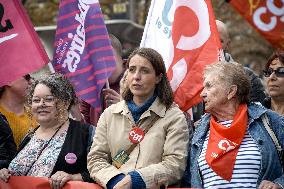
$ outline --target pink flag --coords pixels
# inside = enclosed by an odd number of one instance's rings
[[[0,87],[8,83],[17,79],[22,76],[35,71],[41,68],[50,61],[27,15],[25,12],[24,8],[18,0],[1,0],[0,5],[0,72]]]
[[[140,46],[153,48],[159,52],[163,56],[167,69],[168,77],[173,90],[174,91],[175,101],[183,111],[186,111],[194,105],[201,101],[199,95],[203,87],[203,70],[205,66],[218,60],[219,56],[218,56],[221,45],[210,0],[152,0],[142,40]]]

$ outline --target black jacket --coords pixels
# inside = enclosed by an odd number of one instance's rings
[[[249,76],[251,85],[250,98],[250,102],[258,102],[263,103],[266,97],[265,92],[265,90],[261,80],[250,68],[244,67],[244,69],[247,75]]]
[[[15,144],[11,128],[10,128],[8,123],[5,117],[0,112],[0,169],[5,168],[7,168],[10,162],[16,154],[17,150],[16,144]]]
[[[87,169],[87,155],[90,149],[92,142],[93,134],[95,130],[95,127],[76,121],[72,119],[69,119],[70,124],[68,129],[67,134],[58,158],[53,170],[52,175],[58,171],[63,171],[70,174],[75,174],[80,173],[84,181],[89,182],[94,182],[90,177],[89,173]],[[77,161],[73,164],[68,164],[65,160],[65,156],[69,153],[74,153],[77,157]],[[25,145],[29,142],[33,134],[28,134],[23,140],[19,147],[19,151],[23,149]]]

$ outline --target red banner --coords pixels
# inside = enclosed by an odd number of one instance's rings
[[[9,183],[6,183],[1,180],[0,181],[0,189],[50,189],[50,184],[47,178],[36,177],[22,176],[11,176],[8,182]],[[62,189],[102,189],[102,187],[96,184],[84,182],[76,181],[70,181],[66,183]]]
[[[171,81],[171,85],[174,90],[175,101],[184,112],[201,101],[200,94],[203,88],[203,69],[208,65],[216,62],[219,57],[219,50],[222,48],[216,26],[215,18],[210,0],[203,0],[201,1],[177,1],[172,29],[172,39],[174,46],[173,60],[172,61],[168,71],[168,76]]]
[[[152,0],[147,19],[142,40],[140,46],[153,48],[159,52],[163,57],[167,70],[167,74],[174,93],[174,97],[175,101],[183,111],[186,111],[194,105],[201,101],[200,94],[203,88],[203,70],[206,65],[216,62],[219,58],[218,54],[221,47],[219,36],[216,27],[215,19],[210,0],[194,0],[190,1],[174,0]]]
[[[260,32],[260,34],[264,36],[274,47],[284,49],[284,0],[231,0],[230,3],[244,18],[246,18],[249,23],[256,28],[256,30]]]
[[[0,86],[2,86],[21,77],[22,76],[35,71],[43,67],[49,60],[47,55],[34,29],[19,0],[1,0],[0,3],[0,68]]]

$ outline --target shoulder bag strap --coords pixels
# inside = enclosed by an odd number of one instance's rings
[[[268,114],[263,114],[265,115],[261,116],[262,120],[263,123],[265,128],[269,134],[275,145],[278,153],[281,164],[283,165],[283,153],[281,145],[280,145],[278,140],[275,134],[271,128],[270,125],[269,119],[267,115]]]

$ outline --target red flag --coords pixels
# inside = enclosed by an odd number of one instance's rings
[[[284,49],[284,0],[259,0],[257,1],[231,0],[230,3],[251,25],[255,27],[258,32],[271,43],[273,47]]]
[[[8,183],[6,183],[1,180],[0,181],[0,189],[50,189],[50,184],[47,178],[40,177],[20,176],[11,176],[9,179]],[[76,181],[70,181],[66,183],[62,189],[102,189],[102,187],[96,184],[84,182]]]
[[[17,79],[22,76],[35,71],[41,68],[50,61],[27,15],[25,12],[24,8],[18,0],[1,0],[0,5],[0,60],[0,87],[8,83]]]
[[[151,7],[150,7],[141,45],[142,46],[156,49],[163,56],[166,66],[168,69],[168,75],[173,91],[174,91],[175,101],[184,112],[194,105],[201,101],[199,95],[203,87],[203,70],[205,66],[218,60],[218,55],[221,45],[210,0],[200,0],[196,1],[180,0],[152,0]]]

